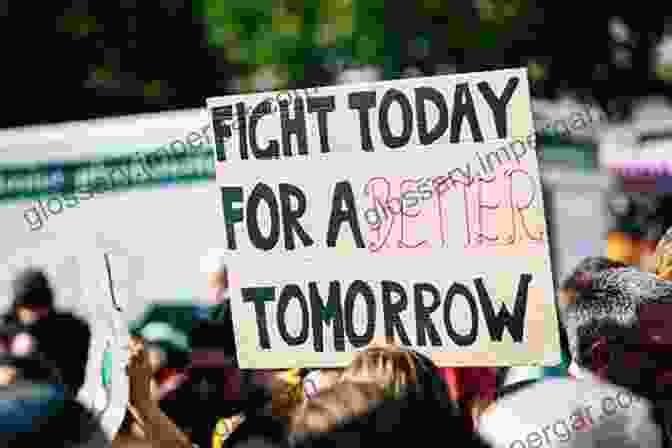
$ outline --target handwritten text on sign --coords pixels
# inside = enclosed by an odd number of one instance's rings
[[[222,203],[226,244],[232,255],[232,301],[239,359],[243,368],[277,368],[293,366],[340,366],[350,361],[353,351],[382,336],[396,337],[403,344],[426,352],[443,365],[482,365],[555,362],[558,356],[552,284],[540,184],[531,126],[528,82],[523,69],[428,78],[319,89],[321,96],[307,98],[306,110],[298,97],[292,110],[280,103],[280,116],[264,114],[263,94],[210,99],[209,104],[219,148],[216,170]],[[233,110],[253,104],[251,116],[236,115]],[[240,121],[236,129],[231,128],[232,118]]]

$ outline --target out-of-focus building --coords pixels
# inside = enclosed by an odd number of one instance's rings
[[[631,264],[638,265],[647,270],[653,270],[655,261],[655,245],[666,229],[672,225],[672,109],[664,99],[652,97],[642,100],[635,108],[632,122],[610,126],[600,134],[600,167],[614,175],[615,181],[608,200],[610,222],[608,256]]]

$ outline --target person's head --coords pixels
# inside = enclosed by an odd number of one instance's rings
[[[605,257],[595,256],[583,258],[570,275],[565,278],[560,287],[558,296],[560,309],[564,308],[575,301],[577,293],[591,284],[592,277],[597,274],[608,269],[624,268],[626,265],[620,262]]]
[[[178,369],[186,367],[189,361],[189,336],[184,333],[181,329],[170,323],[159,321],[150,321],[134,334],[134,344],[143,344],[152,370],[155,375],[163,368],[173,368]]]
[[[310,435],[329,432],[353,418],[365,415],[372,407],[381,402],[385,396],[384,390],[378,384],[368,383],[360,383],[342,382],[317,394],[311,399],[305,401],[293,411],[290,417],[289,430],[293,437],[300,438]]]
[[[656,274],[658,278],[666,280],[672,280],[672,226],[666,232],[659,241],[656,247],[655,255],[656,259]]]
[[[448,434],[463,446],[473,448],[486,446],[478,437],[467,429],[460,418],[436,412],[436,408],[414,394],[406,394],[397,398],[389,397],[380,386],[374,383],[353,383],[343,382],[319,393],[314,399],[308,400],[293,413],[289,425],[289,443],[294,448],[334,448],[338,447],[361,448],[372,446],[396,446],[409,440],[409,434],[420,431],[423,440],[430,441],[438,440]]]
[[[13,305],[14,312],[16,319],[25,324],[31,324],[44,317],[53,309],[54,295],[48,278],[42,270],[30,268],[23,271],[16,276],[12,283]]]
[[[390,390],[397,394],[405,390],[406,386],[410,384],[416,384],[417,380],[414,353],[390,345],[385,346],[370,347],[358,353],[349,367],[345,369],[340,378],[340,382],[358,382],[373,383],[386,390]]]
[[[459,415],[459,406],[451,398],[449,388],[435,363],[428,357],[416,351],[408,350],[388,342],[382,345],[372,346],[357,354],[350,366],[341,375],[338,381],[373,383],[384,389],[388,395],[392,393],[395,397],[410,395],[420,400],[437,413],[445,415]]]
[[[577,294],[575,302],[568,305],[562,315],[568,338],[572,357],[578,365],[614,383],[628,388],[651,399],[660,398],[672,392],[672,323],[672,283],[658,279],[652,274],[633,268],[622,268],[602,272],[595,275],[590,283]]]
[[[202,272],[207,276],[208,293],[210,302],[214,304],[224,301],[228,292],[229,285],[228,272],[228,267],[226,262],[227,256],[226,252],[222,250],[211,250],[208,254],[202,261],[201,268]]]

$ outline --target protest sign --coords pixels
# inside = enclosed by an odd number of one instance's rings
[[[321,88],[316,95],[290,103],[281,101],[278,114],[269,109],[271,94],[242,95],[207,99],[215,136],[216,178],[223,212],[222,235],[231,254],[230,288],[239,364],[241,368],[334,367],[347,365],[357,350],[384,336],[431,356],[439,365],[476,365],[557,364],[560,359],[549,250],[531,115],[529,86],[525,69],[487,72]]]

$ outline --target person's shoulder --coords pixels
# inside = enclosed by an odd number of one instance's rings
[[[54,312],[53,316],[54,320],[65,322],[69,322],[75,324],[83,326],[88,326],[87,322],[81,317],[75,314],[70,311],[59,310]]]
[[[19,437],[16,441],[21,440],[26,441],[26,446],[57,440],[62,441],[64,447],[86,447],[97,448],[109,446],[109,441],[95,415],[78,401],[68,395],[60,385],[42,383],[22,382],[0,390],[0,434]],[[4,445],[0,446],[24,446],[22,445]]]
[[[67,311],[58,311],[53,314],[48,320],[52,325],[65,326],[71,331],[77,331],[83,333],[90,333],[90,326],[87,321],[71,312]]]
[[[545,404],[543,409],[552,409],[558,407],[567,407],[587,405],[589,401],[600,400],[607,396],[614,396],[629,393],[626,389],[607,382],[600,381],[591,375],[578,379],[567,377],[555,377],[543,378],[527,385],[501,398],[498,402],[500,406],[524,406],[533,401],[542,400]],[[531,406],[529,412],[536,412],[537,407]],[[643,398],[641,403],[646,404]]]
[[[518,440],[525,440],[530,435],[539,434],[540,429],[555,427],[554,431],[567,427],[564,435],[559,435],[551,446],[555,446],[561,442],[563,438],[590,428],[591,437],[603,438],[610,433],[619,439],[635,441],[634,446],[647,446],[639,444],[643,433],[653,431],[652,438],[658,437],[651,418],[651,407],[649,402],[621,387],[598,381],[590,376],[582,379],[564,378],[550,378],[539,381],[498,400],[490,411],[483,415],[479,424],[480,433],[497,446],[508,446]]]

